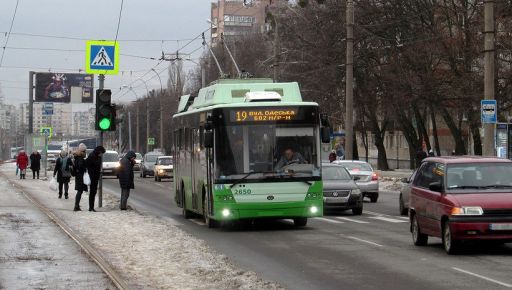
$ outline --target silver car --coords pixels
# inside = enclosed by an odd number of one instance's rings
[[[354,179],[343,166],[328,163],[322,164],[322,178],[324,187],[323,189],[324,211],[333,210],[347,210],[351,209],[354,215],[361,215],[363,210],[363,198],[360,190],[354,180]]]
[[[401,179],[402,184],[401,186],[399,200],[399,211],[401,215],[406,215],[408,214],[410,198],[412,181],[413,181],[416,174],[415,170],[411,175],[410,177]]]
[[[363,193],[363,197],[369,197],[372,203],[377,202],[379,195],[379,182],[377,174],[369,163],[363,161],[351,160],[337,160],[332,163],[340,165],[346,168],[352,176],[357,177],[356,183],[360,189]]]

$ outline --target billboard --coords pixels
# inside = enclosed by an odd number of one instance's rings
[[[93,74],[76,74],[54,73],[36,73],[35,96],[35,102],[46,102],[69,103],[93,103]]]

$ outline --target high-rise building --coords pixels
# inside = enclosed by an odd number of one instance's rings
[[[264,32],[268,30],[268,26],[265,22],[266,11],[266,7],[270,5],[273,0],[218,0],[218,1],[211,3],[211,38],[213,45],[220,40],[222,34],[227,37],[257,32]]]
[[[75,137],[93,137],[96,133],[94,128],[95,116],[95,108],[91,107],[88,111],[73,112],[73,124],[72,129],[73,127],[72,135]]]
[[[72,104],[56,103],[53,104],[53,115],[43,115],[43,103],[34,103],[33,112],[33,128],[34,132],[39,132],[41,127],[45,127],[49,126],[53,128],[53,136],[72,136]]]

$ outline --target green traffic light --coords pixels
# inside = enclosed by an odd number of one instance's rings
[[[101,130],[108,130],[111,126],[111,121],[110,119],[105,117],[106,118],[102,118],[99,123],[99,126]]]

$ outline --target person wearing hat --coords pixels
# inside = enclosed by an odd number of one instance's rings
[[[103,146],[97,146],[89,155],[86,160],[86,167],[90,177],[91,183],[89,189],[89,211],[96,212],[94,208],[95,198],[97,192],[98,184],[100,177],[102,162],[102,156],[106,151]]]
[[[85,161],[86,153],[87,148],[85,144],[81,143],[78,148],[74,155],[74,162],[73,166],[75,175],[75,189],[77,192],[75,199],[74,211],[81,211],[80,204],[81,196],[83,192],[88,190],[86,185],[84,183],[83,176],[87,170]]]
[[[33,175],[33,179],[35,179],[37,174],[37,179],[39,179],[40,165],[41,156],[38,151],[34,151],[30,156],[30,167],[32,171]]]
[[[64,191],[65,199],[68,199],[68,195],[69,183],[72,175],[71,172],[72,168],[72,164],[71,160],[68,156],[67,151],[62,150],[59,157],[56,161],[55,169],[54,170],[53,177],[57,176],[57,181],[59,185],[58,190],[59,188],[58,199],[62,198],[62,192],[64,186]]]

